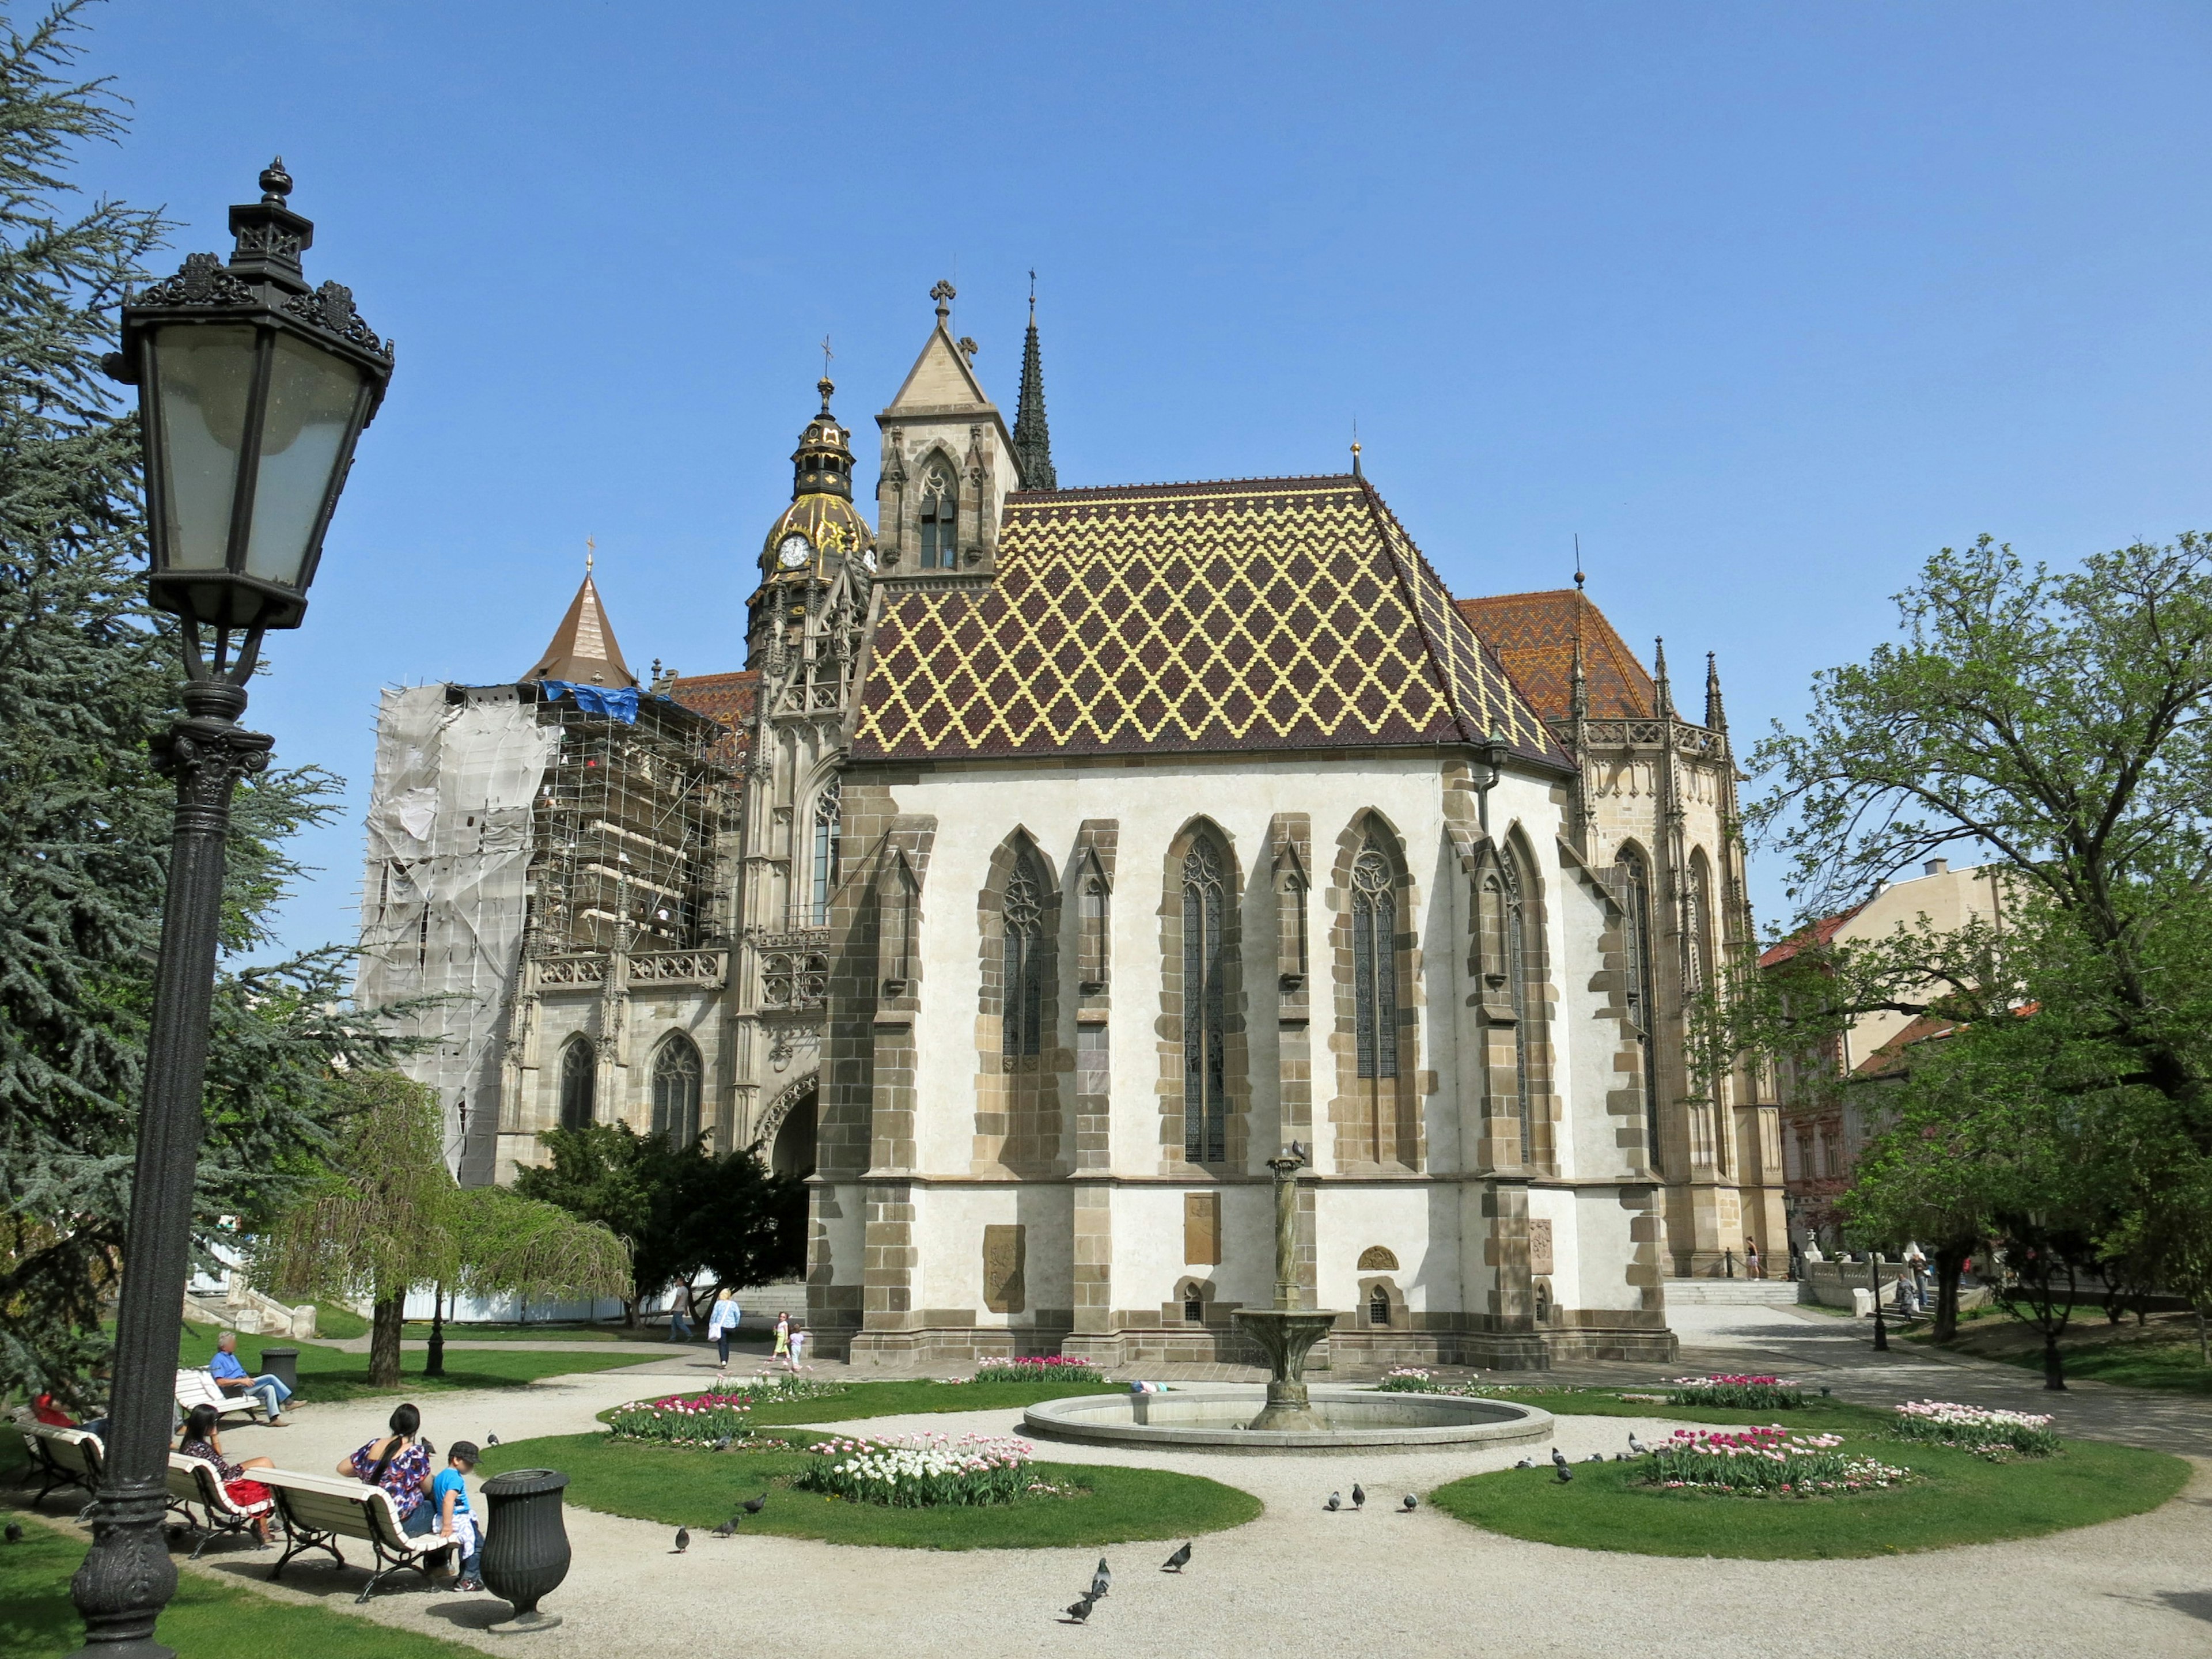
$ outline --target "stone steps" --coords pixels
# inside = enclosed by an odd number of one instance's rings
[[[1668,1279],[1662,1285],[1669,1305],[1795,1305],[1800,1299],[1798,1285],[1791,1281],[1699,1278],[1696,1279]]]

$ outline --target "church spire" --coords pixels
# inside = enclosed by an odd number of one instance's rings
[[[587,561],[587,571],[564,617],[536,665],[522,677],[524,681],[555,680],[617,689],[635,688],[639,684],[624,661],[609,622]]]
[[[1715,653],[1709,652],[1706,690],[1705,725],[1708,729],[1724,734],[1728,729]]]
[[[1056,472],[1052,460],[1042,374],[1040,346],[1036,316],[1035,275],[1032,270],[1029,322],[1025,339],[1016,419],[1011,436],[1024,489],[1036,490],[1057,489]]]
[[[1663,636],[1656,638],[1655,671],[1654,674],[1656,707],[1656,713],[1661,719],[1671,717],[1676,713],[1672,701],[1670,684],[1664,651]]]

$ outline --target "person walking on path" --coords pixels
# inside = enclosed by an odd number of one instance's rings
[[[718,1355],[718,1375],[726,1373],[729,1359],[729,1341],[739,1322],[740,1310],[731,1290],[726,1287],[719,1291],[708,1323],[708,1335],[716,1341]]]
[[[1759,1279],[1763,1278],[1761,1259],[1755,1239],[1747,1237],[1746,1247],[1747,1277],[1752,1279]]]
[[[257,1395],[267,1411],[267,1421],[270,1426],[287,1426],[283,1413],[285,1403],[292,1398],[293,1391],[274,1375],[251,1376],[236,1356],[236,1333],[223,1331],[217,1339],[217,1351],[210,1361],[209,1370],[217,1388],[228,1395]]]
[[[669,1341],[672,1343],[689,1343],[692,1339],[692,1332],[686,1316],[686,1292],[680,1287],[672,1293],[669,1309],[670,1327]]]
[[[779,1313],[775,1329],[774,1343],[771,1361],[782,1361],[788,1364],[790,1358],[791,1322],[788,1311]]]
[[[808,1334],[804,1326],[795,1326],[789,1331],[789,1362],[792,1371],[795,1374],[803,1368],[803,1353]]]

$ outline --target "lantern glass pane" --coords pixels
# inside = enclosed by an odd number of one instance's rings
[[[296,587],[359,401],[362,374],[346,360],[288,334],[276,335],[245,570],[248,574]]]
[[[254,331],[249,326],[171,325],[156,330],[154,344],[161,434],[167,564],[179,569],[222,569],[225,564],[237,472],[254,367]]]

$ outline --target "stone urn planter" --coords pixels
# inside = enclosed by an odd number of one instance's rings
[[[559,1615],[540,1612],[538,1603],[562,1583],[571,1564],[571,1548],[565,1532],[562,1493],[569,1481],[565,1473],[547,1469],[525,1469],[501,1474],[483,1484],[483,1492],[489,1510],[480,1570],[487,1588],[514,1607],[510,1620],[488,1626],[491,1634],[511,1634],[551,1629],[562,1622]]]

